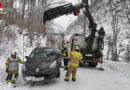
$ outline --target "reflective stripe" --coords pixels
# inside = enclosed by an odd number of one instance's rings
[[[69,54],[68,52],[68,56],[64,55],[66,54],[64,53],[61,55],[65,58],[69,58]]]
[[[7,58],[6,65],[6,69],[8,69],[10,62],[9,58],[8,60]]]
[[[10,80],[9,78],[7,81],[8,83],[12,81]]]
[[[76,76],[72,76],[72,78],[76,79]]]
[[[24,64],[24,62],[20,59],[19,58],[19,63]]]
[[[83,61],[80,61],[80,63],[83,63]]]
[[[8,69],[8,67],[10,66],[6,65],[6,69]]]
[[[17,79],[15,78],[11,79],[16,82]]]
[[[7,59],[6,64],[9,64],[11,62],[8,60]]]
[[[78,64],[70,63],[69,62],[70,65],[78,67]]]
[[[82,55],[81,58],[82,59],[83,59]]]
[[[64,65],[64,67],[69,67],[66,65]]]
[[[69,77],[65,77],[66,80],[69,80]]]
[[[70,57],[64,57],[64,59],[68,59]]]

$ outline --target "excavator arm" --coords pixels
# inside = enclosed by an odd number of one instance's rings
[[[43,21],[44,25],[46,22],[47,21],[49,21],[58,17],[72,13],[85,7],[87,5],[83,3],[75,6],[71,5],[73,4],[71,3],[67,4],[62,6],[60,6],[53,8],[52,8],[44,12]]]

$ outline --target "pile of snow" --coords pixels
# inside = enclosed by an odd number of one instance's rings
[[[108,67],[113,70],[118,71],[122,73],[124,73],[124,75],[127,75],[125,76],[130,77],[130,64],[123,62],[119,62],[107,60],[103,62],[105,63],[103,65]]]
[[[5,74],[5,69],[0,68],[0,86],[6,84],[6,79],[5,81],[7,74],[6,72]],[[1,89],[0,88],[0,90],[1,90]]]

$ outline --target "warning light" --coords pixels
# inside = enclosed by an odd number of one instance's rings
[[[74,12],[74,15],[77,16],[80,14],[80,10],[78,10]]]
[[[0,8],[2,8],[2,3],[0,1]]]
[[[76,33],[75,32],[74,36],[78,36],[80,34]]]

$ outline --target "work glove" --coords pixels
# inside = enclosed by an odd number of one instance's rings
[[[8,73],[8,69],[6,69],[7,74]]]
[[[80,63],[83,63],[83,61],[80,61]]]

